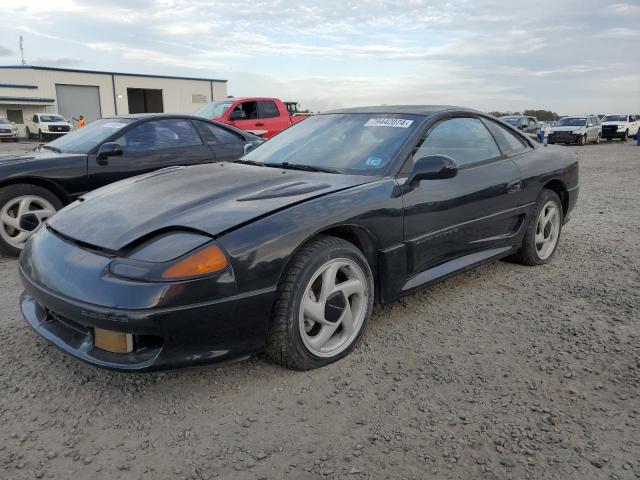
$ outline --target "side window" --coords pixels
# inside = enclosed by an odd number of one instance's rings
[[[242,136],[224,128],[204,122],[196,121],[195,123],[199,132],[206,142],[211,144],[220,143],[231,143],[242,142],[245,140]]]
[[[587,122],[587,126],[593,126],[594,124],[592,117],[588,117]]]
[[[635,115],[631,115],[630,118],[630,122],[634,122],[636,121],[636,117]]]
[[[33,115],[32,121],[35,123],[38,123],[38,117],[37,115]]]
[[[482,119],[493,135],[503,153],[508,156],[514,156],[523,153],[532,149],[526,142],[526,141],[495,122],[486,119]]]
[[[258,119],[258,110],[256,101],[247,101],[249,102],[244,102],[238,105],[234,108],[234,112],[239,110],[244,111],[245,119]]]
[[[425,156],[439,154],[446,155],[454,159],[459,166],[467,165],[502,156],[499,149],[488,130],[480,120],[473,118],[453,118],[439,123],[429,131],[425,140],[413,155],[414,161]]]
[[[136,127],[117,139],[116,142],[120,144],[125,152],[139,152],[201,145],[202,142],[195,129],[189,121],[185,119],[164,119],[154,121],[146,122]]]
[[[259,114],[259,118],[271,118],[279,116],[279,111],[274,101],[268,100],[258,101]]]
[[[529,117],[528,122],[529,129],[535,129],[537,128],[537,124],[535,120]]]

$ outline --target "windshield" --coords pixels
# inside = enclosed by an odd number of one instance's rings
[[[285,130],[242,157],[242,161],[250,161],[268,164],[288,163],[335,170],[341,173],[361,175],[381,175],[390,164],[405,142],[422,121],[422,116],[402,114],[356,114],[332,114],[313,116]]]
[[[627,121],[627,116],[625,115],[607,115],[601,120],[604,122],[616,121],[625,122]]]
[[[586,118],[584,117],[566,117],[559,120],[557,126],[585,126],[586,122]]]
[[[10,124],[9,120],[3,117],[0,117],[0,124]]]
[[[520,121],[520,117],[501,117],[500,119],[505,122],[512,125],[518,125]]]
[[[193,115],[209,119],[216,118],[222,116],[229,108],[234,102],[232,101],[219,101],[215,102],[212,102],[202,107],[195,112]]]
[[[66,122],[66,121],[63,117],[55,115],[40,115],[39,117],[41,122],[49,123],[52,122]]]
[[[92,149],[103,142],[109,137],[116,132],[133,122],[132,119],[115,118],[117,119],[103,119],[95,121],[85,127],[63,136],[47,144],[63,152],[72,153],[87,153]]]

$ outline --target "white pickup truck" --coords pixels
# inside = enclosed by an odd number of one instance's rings
[[[47,140],[53,137],[58,137],[73,131],[72,125],[63,117],[57,114],[45,113],[37,113],[32,116],[31,119],[26,118],[25,123],[27,138],[37,138],[41,141]]]
[[[628,137],[636,137],[640,126],[640,121],[635,114],[618,114],[614,115],[607,115],[602,118],[602,137],[610,141],[614,138],[618,138],[622,141],[626,141]]]

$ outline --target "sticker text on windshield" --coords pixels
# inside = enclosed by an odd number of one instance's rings
[[[378,127],[389,127],[404,128],[408,128],[413,124],[413,120],[402,119],[396,118],[371,118],[366,122],[364,126],[371,127],[369,126]]]

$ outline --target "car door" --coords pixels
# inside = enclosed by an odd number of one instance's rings
[[[511,158],[500,151],[493,136],[479,117],[465,116],[441,120],[429,130],[412,155],[412,162],[427,155],[443,154],[452,158],[458,166],[458,174],[451,179],[437,180],[423,180],[414,188],[404,193],[404,236],[408,254],[408,270],[414,275],[457,258],[460,268],[466,263],[475,263],[483,257],[489,258],[508,250],[522,227],[525,213],[522,203],[520,171]],[[519,140],[522,150],[526,150],[525,141]]]
[[[288,111],[284,112],[281,112],[276,104],[273,100],[259,100],[258,103],[259,118],[263,128],[267,130],[263,135],[265,138],[269,138],[288,127],[290,123]]]
[[[238,158],[244,154],[244,147],[249,143],[243,136],[229,129],[207,122],[195,120],[193,122],[201,136],[213,153],[217,161],[232,161]]]
[[[122,156],[113,156],[99,161],[95,153],[89,156],[89,184],[92,189],[126,178],[147,172],[175,165],[189,165],[214,161],[215,156],[206,144],[205,145],[190,120],[182,118],[167,118],[141,122],[135,125],[113,141],[121,146],[123,152]]]
[[[238,119],[231,122],[233,126],[252,133],[256,135],[261,136],[267,133],[264,122],[259,118],[258,105],[257,101],[252,100],[243,102],[236,105],[233,110],[235,112],[243,112],[244,115],[242,119]]]

